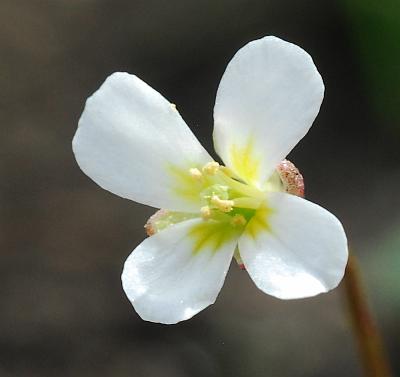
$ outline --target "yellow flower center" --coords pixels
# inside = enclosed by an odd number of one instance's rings
[[[228,168],[213,161],[201,166],[195,166],[185,169],[170,165],[167,167],[174,178],[175,184],[172,188],[173,192],[183,200],[200,205],[198,211],[187,213],[161,210],[152,216],[145,226],[147,233],[150,236],[174,224],[191,219],[199,218],[203,220],[192,228],[188,235],[194,239],[194,253],[201,251],[204,247],[208,247],[216,251],[227,241],[240,237],[243,232],[255,239],[261,232],[270,231],[269,218],[273,211],[268,205],[266,192],[260,190],[256,184],[250,183],[250,174],[246,174],[246,183],[238,177]],[[304,185],[300,174],[292,163],[289,170],[285,167],[289,164],[285,159],[265,185],[267,191],[286,191],[293,194],[293,185],[297,191],[304,192]],[[295,169],[295,177],[300,177],[301,185],[296,186],[296,182],[290,182],[285,178],[290,173]],[[252,171],[250,158],[245,158],[242,171],[245,167],[248,173]]]
[[[267,219],[261,219],[260,216],[265,216],[269,213],[266,209],[266,194],[254,186],[245,183],[236,177],[225,167],[213,161],[201,167],[191,167],[186,173],[186,177],[190,178],[188,184],[192,187],[183,190],[186,192],[197,193],[197,200],[200,200],[200,204],[199,213],[204,222],[196,226],[190,234],[195,238],[195,251],[197,252],[207,245],[216,250],[224,241],[228,241],[233,237],[239,237],[242,232],[248,227],[251,235],[254,236],[259,231],[263,229],[268,229]]]
[[[195,165],[186,169],[182,169],[175,166],[169,166],[169,170],[175,178],[173,190],[177,196],[188,202],[199,204],[198,211],[190,214],[190,218],[202,218],[202,222],[194,226],[189,235],[194,238],[194,252],[197,253],[207,246],[215,251],[225,242],[238,237],[246,230],[254,238],[260,231],[269,229],[268,218],[270,211],[267,206],[266,199],[266,193],[258,189],[255,185],[246,183],[236,176],[227,168],[213,161],[201,166]],[[151,222],[151,229],[157,231],[188,218],[179,212],[168,212],[168,215],[164,215]]]

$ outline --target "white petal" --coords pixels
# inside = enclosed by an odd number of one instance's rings
[[[316,295],[334,288],[338,285],[344,274],[348,256],[347,240],[342,225],[336,217],[321,207],[304,199],[286,193],[272,193],[269,198],[268,204],[272,211],[266,219],[267,229],[258,228],[258,233],[245,232],[239,240],[239,251],[248,272],[258,288],[266,293],[282,299],[290,299],[307,297]]]
[[[238,238],[233,238],[224,243],[216,250],[212,247],[212,243],[205,242],[201,250],[196,250],[196,245],[199,241],[190,232],[204,220],[193,219],[172,226],[144,240],[127,258],[122,275],[122,281],[124,290],[135,309],[142,319],[149,321],[171,324],[188,319],[214,302],[223,284]]]
[[[177,111],[163,96],[135,76],[125,73],[115,73],[108,77],[100,89],[88,99],[73,141],[73,149],[78,163],[84,172],[102,187],[120,196],[155,207],[179,210],[199,209],[197,204],[187,204],[174,192],[176,177],[171,172],[171,168],[180,168],[185,171],[194,165],[202,165],[213,160],[194,136]]]
[[[227,165],[238,175],[247,182],[262,186],[280,161],[284,159],[291,150],[308,131],[318,113],[323,98],[324,88],[322,79],[309,55],[299,47],[275,37],[269,36],[249,43],[237,52],[227,67],[218,89],[214,111],[214,142],[216,151]]]

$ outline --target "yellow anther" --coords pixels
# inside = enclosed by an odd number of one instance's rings
[[[201,180],[202,176],[202,175],[201,171],[197,168],[191,168],[190,167],[189,172],[191,176],[192,177],[197,180]]]
[[[237,215],[234,215],[231,221],[231,224],[235,226],[242,226],[246,224],[247,222],[244,216],[239,214],[235,214]]]
[[[215,175],[218,171],[220,167],[219,163],[214,161],[212,162],[210,162],[205,165],[204,166],[202,169],[203,173],[210,175]]]
[[[175,109],[176,111],[176,104],[172,103],[170,104],[174,111]]]
[[[233,207],[234,204],[233,200],[226,200],[220,199],[217,195],[213,195],[211,198],[210,203],[221,211],[226,213],[231,211]]]
[[[201,213],[201,217],[205,220],[209,219],[211,215],[211,210],[209,206],[203,206],[205,207],[201,207],[200,212]]]

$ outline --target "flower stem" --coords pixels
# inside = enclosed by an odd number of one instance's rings
[[[357,259],[354,255],[350,255],[349,258],[344,280],[344,286],[350,312],[353,329],[358,342],[361,358],[363,363],[366,377],[390,377],[392,376],[383,345],[382,339],[378,329],[375,324],[368,307],[367,301],[362,287],[360,270]]]

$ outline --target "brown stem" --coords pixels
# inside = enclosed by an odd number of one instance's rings
[[[357,259],[354,255],[350,255],[344,279],[344,285],[354,331],[359,346],[361,357],[364,367],[366,376],[371,377],[392,377],[390,367],[385,353],[381,336],[369,310],[366,298],[364,294],[361,282],[360,270]]]

